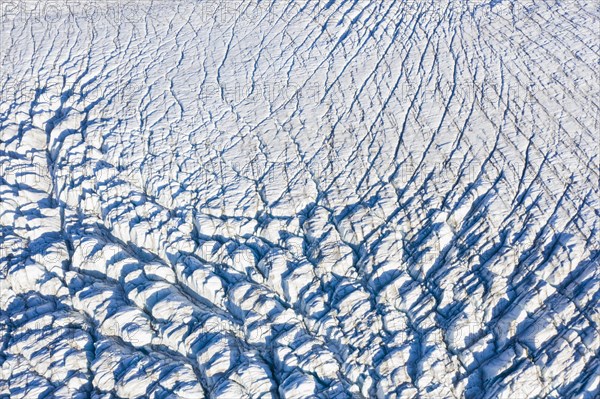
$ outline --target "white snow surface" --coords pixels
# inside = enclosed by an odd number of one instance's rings
[[[302,0],[2,1],[0,44],[0,398],[465,398],[469,399],[598,398],[600,393],[599,103],[600,8],[596,2],[580,0]]]

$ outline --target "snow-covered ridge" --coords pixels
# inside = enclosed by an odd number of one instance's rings
[[[289,1],[47,1],[2,1],[0,45],[0,397],[21,398],[232,398],[255,397],[310,398],[593,398],[599,396],[599,161],[598,6],[586,1]]]

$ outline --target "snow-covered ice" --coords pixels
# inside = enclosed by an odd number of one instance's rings
[[[0,7],[0,398],[465,398],[469,399],[598,398],[600,394],[599,93],[600,9],[595,2],[580,0],[353,0],[1,0]]]

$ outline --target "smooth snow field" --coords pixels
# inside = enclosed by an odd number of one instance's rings
[[[0,398],[149,398],[251,398],[600,399],[600,4],[581,0],[0,0]]]

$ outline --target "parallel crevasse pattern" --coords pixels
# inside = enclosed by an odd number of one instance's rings
[[[415,398],[594,398],[600,391],[598,192],[598,105],[599,7],[592,2],[578,1],[275,1],[139,1],[131,4],[107,2],[3,2],[1,39],[0,128],[0,397],[127,398],[272,398]]]

